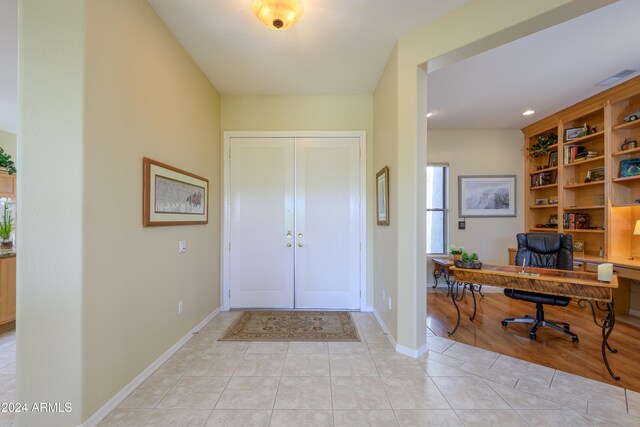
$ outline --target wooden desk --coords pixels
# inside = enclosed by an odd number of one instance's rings
[[[615,315],[613,307],[613,290],[619,287],[616,275],[610,283],[598,281],[595,273],[534,268],[526,268],[524,272],[536,274],[532,275],[521,274],[522,267],[484,264],[482,269],[466,269],[454,267],[450,268],[457,281],[462,283],[463,289],[462,298],[465,288],[469,289],[474,299],[474,312],[470,320],[475,318],[476,307],[475,294],[478,285],[485,285],[574,298],[578,299],[578,305],[582,308],[590,306],[595,324],[602,329],[602,343],[601,348],[603,360],[611,376],[615,379],[620,380],[613,372],[608,362],[606,350],[613,352],[618,352],[609,346],[608,339],[615,325]],[[458,295],[458,286],[451,286],[451,295],[458,317],[456,325],[450,334],[455,333],[460,322],[460,312],[456,302],[461,300]],[[602,314],[603,318],[599,321],[596,312]]]
[[[433,276],[435,282],[432,288],[436,288],[438,284],[438,278],[442,277],[447,285],[448,289],[447,295],[449,295],[450,287],[453,282],[450,275],[449,268],[454,267],[453,259],[447,258],[433,258],[432,261],[434,264]]]

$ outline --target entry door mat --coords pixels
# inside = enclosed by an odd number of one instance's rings
[[[360,341],[356,327],[350,312],[324,311],[243,311],[218,341]]]

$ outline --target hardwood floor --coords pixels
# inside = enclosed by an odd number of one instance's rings
[[[456,341],[560,370],[633,390],[640,391],[640,328],[618,321],[609,340],[610,345],[619,353],[607,353],[611,367],[621,380],[616,382],[608,373],[601,358],[601,329],[594,324],[590,310],[579,308],[574,300],[567,308],[545,306],[545,319],[569,322],[572,331],[579,335],[580,341],[576,344],[572,343],[570,337],[543,326],[537,331],[537,340],[530,340],[528,334],[529,324],[511,324],[505,329],[501,324],[502,319],[508,317],[521,317],[525,314],[535,315],[535,305],[505,297],[502,293],[487,293],[479,300],[477,314],[474,321],[469,320],[473,307],[472,299],[469,295],[460,303],[461,315],[461,323],[455,335],[450,338]],[[447,332],[453,328],[456,318],[455,309],[449,297],[446,297],[446,289],[439,288],[433,293],[430,287],[427,297],[427,325],[437,336],[448,337]]]

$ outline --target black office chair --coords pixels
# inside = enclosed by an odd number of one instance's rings
[[[573,270],[572,238],[570,234],[548,233],[517,233],[518,250],[515,257],[515,265],[566,270]],[[505,289],[504,294],[513,299],[536,303],[536,318],[527,315],[522,318],[507,318],[502,321],[502,325],[506,327],[508,323],[534,323],[529,332],[530,339],[536,340],[536,332],[540,326],[547,326],[571,336],[574,343],[580,341],[577,335],[570,331],[570,325],[563,322],[554,322],[545,320],[543,305],[554,305],[564,307],[568,305],[571,299],[567,297],[550,295],[512,289]]]

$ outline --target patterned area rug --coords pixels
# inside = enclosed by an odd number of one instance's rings
[[[218,341],[360,341],[355,324],[349,312],[319,311],[243,311]]]

